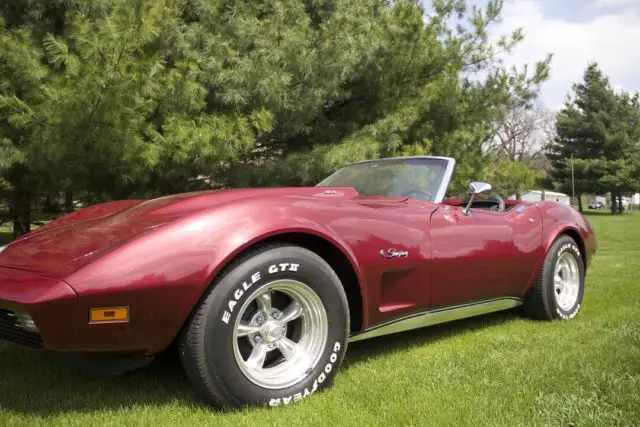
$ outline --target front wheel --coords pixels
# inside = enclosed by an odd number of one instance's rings
[[[567,235],[562,235],[552,245],[545,259],[541,270],[531,290],[525,299],[525,312],[529,317],[542,320],[549,320],[558,319],[569,320],[576,316],[580,310],[583,298],[584,291],[585,269],[580,250],[575,241]]]
[[[236,407],[252,404],[276,406],[296,402],[329,385],[339,368],[346,350],[349,327],[348,303],[340,280],[327,263],[313,252],[297,246],[272,246],[260,249],[235,262],[210,289],[192,316],[180,339],[180,352],[182,361],[188,376],[204,399],[217,406]]]

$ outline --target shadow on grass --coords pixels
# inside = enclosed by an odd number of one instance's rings
[[[350,365],[355,365],[377,357],[407,350],[414,347],[418,347],[478,330],[503,324],[521,318],[515,310],[509,310],[432,326],[361,341],[350,344],[342,369],[349,369]]]
[[[202,405],[193,392],[180,364],[177,354],[163,354],[146,367],[117,376],[109,377],[83,371],[61,356],[27,349],[9,344],[0,344],[0,412],[7,410],[27,415],[45,416],[76,412],[93,412],[109,410],[125,409],[136,406],[161,406],[169,404],[176,404],[196,407]]]
[[[9,344],[0,344],[0,408],[25,415],[47,416],[75,412],[92,412],[123,409],[133,407],[175,405],[197,408],[205,406],[195,395],[182,369],[176,350],[163,353],[147,367],[115,377],[107,377],[84,373],[58,357],[42,352],[33,351]],[[350,344],[342,370],[371,359],[390,354],[487,327],[496,326],[517,318],[513,312],[502,312],[387,336]]]

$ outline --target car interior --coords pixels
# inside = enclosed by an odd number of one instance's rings
[[[522,202],[517,200],[502,199],[498,194],[492,194],[485,198],[476,197],[471,205],[471,209],[479,209],[500,212],[507,212],[517,205]],[[463,208],[467,206],[469,199],[468,198],[455,198],[447,197],[441,202],[444,204]]]

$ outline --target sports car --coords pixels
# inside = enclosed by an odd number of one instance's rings
[[[454,158],[423,156],[372,160],[347,165],[313,187],[242,189],[189,193],[148,200],[125,200],[94,205],[60,218],[3,247],[0,256],[0,339],[53,352],[129,360],[135,365],[176,345],[187,376],[205,401],[220,407],[237,407],[252,404],[277,406],[296,402],[328,386],[340,368],[348,343],[462,318],[519,307],[527,317],[544,320],[569,320],[578,314],[583,300],[585,273],[596,251],[596,239],[591,224],[572,208],[552,201],[528,202],[501,199],[486,182],[472,182],[464,199],[445,197],[455,166]]]

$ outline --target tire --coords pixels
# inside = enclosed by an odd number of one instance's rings
[[[338,371],[346,351],[349,332],[349,315],[347,299],[340,280],[328,264],[316,254],[302,247],[278,245],[265,247],[249,253],[233,263],[205,294],[180,336],[179,347],[182,362],[187,375],[202,398],[213,406],[234,408],[250,405],[264,405],[275,406],[294,403],[330,385]]]
[[[524,305],[525,314],[530,318],[542,320],[552,320],[557,319],[568,320],[574,318],[580,310],[582,303],[584,292],[585,267],[580,250],[575,241],[567,235],[561,235],[552,245],[547,254],[542,267],[531,290],[525,298]]]

